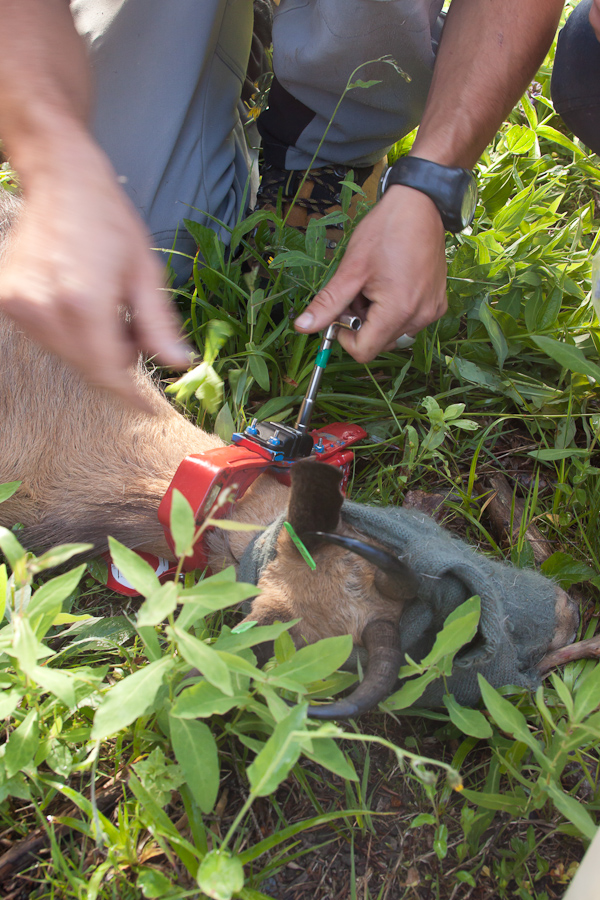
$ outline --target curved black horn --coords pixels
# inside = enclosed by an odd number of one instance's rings
[[[308,706],[308,717],[327,720],[352,718],[370,710],[393,691],[397,680],[402,658],[398,625],[387,620],[377,619],[367,624],[362,634],[362,642],[368,653],[368,661],[363,681],[359,685],[347,698],[322,706]]]
[[[377,587],[390,598],[400,600],[408,600],[414,598],[418,592],[418,580],[412,569],[389,551],[376,547],[361,540],[335,533],[317,532],[306,533],[306,537],[317,538],[321,541],[335,545],[362,557],[383,572],[387,578],[376,580]]]

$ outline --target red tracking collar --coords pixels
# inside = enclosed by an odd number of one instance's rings
[[[253,482],[262,474],[267,471],[284,484],[290,484],[289,470],[295,461],[283,460],[274,460],[273,455],[242,435],[235,444],[186,457],[179,466],[159,507],[158,514],[169,547],[174,553],[174,543],[170,530],[170,514],[173,489],[179,490],[192,506],[197,526],[205,519],[223,489],[231,488],[231,501],[212,512],[212,518],[223,518],[230,514],[235,502],[241,498]],[[354,453],[346,448],[368,436],[359,425],[335,423],[312,432],[316,450],[310,458],[341,468],[344,474],[342,488],[347,485],[351,463]],[[188,571],[198,568],[206,568],[208,564],[207,536],[211,529],[206,529],[195,546],[193,555],[185,560],[184,569]]]
[[[175,556],[174,543],[170,530],[170,515],[173,489],[179,490],[188,501],[194,512],[196,524],[200,525],[210,511],[222,490],[231,487],[230,501],[212,512],[212,518],[222,518],[231,513],[235,502],[242,497],[253,482],[266,471],[284,484],[290,484],[290,469],[295,461],[274,459],[275,455],[241,434],[234,444],[186,457],[179,466],[158,509],[158,518],[162,525],[168,545]],[[353,454],[347,447],[368,436],[365,430],[356,425],[335,423],[312,432],[315,448],[310,458],[338,467],[343,471],[342,490],[347,486]],[[139,596],[138,592],[130,585],[111,560],[110,553],[103,555],[108,565],[107,587],[126,596]],[[185,558],[184,570],[205,569],[208,565],[207,535],[213,529],[207,528],[194,548],[193,556]],[[145,552],[137,551],[154,569],[161,581],[168,580],[176,572],[176,566],[169,561]]]

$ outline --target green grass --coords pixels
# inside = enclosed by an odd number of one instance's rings
[[[210,866],[222,867],[215,879],[223,891],[250,900],[260,897],[463,898],[560,897],[599,817],[600,670],[593,661],[571,663],[536,693],[491,691],[474,717],[388,709],[344,728],[307,723],[301,706],[291,713],[278,697],[277,670],[296,663],[285,629],[277,639],[278,662],[265,681],[250,681],[242,671],[251,659],[242,637],[230,634],[241,589],[225,580],[217,591],[223,602],[211,607],[210,584],[185,584],[183,598],[199,603],[199,616],[175,627],[172,594],[147,585],[146,626],[136,623],[136,605],[111,596],[63,560],[61,581],[4,537],[1,543],[18,590],[35,594],[15,638],[8,625],[1,632],[0,705],[7,722],[0,757],[0,838],[12,844],[39,826],[50,830],[51,847],[24,877],[14,875],[9,888],[39,898],[199,897],[199,881],[208,889]],[[484,552],[525,567],[534,563],[524,526],[534,522],[557,550],[543,568],[566,588],[577,585],[583,601],[582,638],[594,633],[600,572],[599,408],[595,374],[600,348],[598,321],[589,298],[592,254],[599,222],[596,207],[600,164],[565,130],[548,101],[551,54],[536,83],[484,156],[477,173],[482,196],[472,233],[448,238],[449,314],[420,335],[412,351],[384,354],[365,367],[335,348],[319,396],[316,424],[352,418],[378,439],[358,449],[352,497],[363,502],[401,504],[406,490],[452,491],[445,522]],[[259,213],[234,228],[230,257],[210,230],[190,225],[205,259],[177,298],[191,338],[220,379],[187,395],[185,408],[202,425],[226,436],[254,416],[292,422],[310,374],[320,338],[297,335],[290,324],[334,268],[324,262],[324,225],[311,225],[305,237],[286,227],[278,216]],[[182,717],[182,672],[199,653],[212,673],[207,692],[229,676],[234,702],[199,719]],[[508,544],[492,533],[486,514],[487,475],[503,471],[526,508],[525,524]],[[320,650],[310,679],[297,685],[294,698],[344,686],[344,679],[319,666]],[[51,683],[39,668],[40,641],[56,650]],[[102,799],[117,783],[118,801],[102,817]],[[232,653],[225,667],[214,643],[227,639]],[[124,567],[143,582],[144,576],[122,550]],[[268,270],[252,271],[249,262],[271,258]],[[56,620],[58,610],[90,619]],[[73,828],[66,839],[55,830],[62,823]],[[342,645],[330,645],[332,665]],[[235,859],[244,864],[242,889]],[[13,184],[6,168],[1,182]]]

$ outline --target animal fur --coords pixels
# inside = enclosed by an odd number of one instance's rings
[[[133,411],[114,396],[85,384],[78,374],[46,352],[0,314],[0,371],[3,388],[0,392],[0,483],[21,480],[22,488],[0,507],[0,524],[9,527],[21,522],[25,529],[20,538],[27,548],[44,549],[65,542],[91,542],[98,554],[106,549],[109,534],[133,549],[140,549],[169,558],[170,552],[157,517],[158,507],[180,462],[188,455],[224,445],[220,439],[195,427],[169,404],[141,364],[136,371],[137,385],[151,405],[154,415]],[[371,564],[339,547],[314,545],[318,571],[310,572],[284,530],[278,539],[278,554],[260,578],[261,593],[254,602],[252,616],[263,622],[301,618],[291,633],[298,645],[331,636],[350,633],[358,646],[367,625],[376,620],[398,625],[404,598],[386,596]],[[289,506],[289,490],[267,474],[260,476],[236,506],[232,516],[237,521],[268,525]],[[215,531],[211,534],[209,562],[214,571],[239,561],[251,537],[248,532]],[[313,513],[297,501],[291,512],[307,530],[334,530],[338,516],[340,499],[330,499],[331,509],[318,510],[322,490],[318,480],[313,486]],[[19,204],[7,195],[0,213],[0,252]],[[357,536],[348,526],[338,525],[337,532]]]

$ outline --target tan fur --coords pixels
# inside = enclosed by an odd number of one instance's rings
[[[312,572],[295,547],[286,531],[282,531],[278,539],[276,557],[267,567],[260,580],[261,594],[254,600],[252,612],[247,618],[261,621],[272,615],[273,608],[277,608],[283,621],[299,617],[302,621],[290,631],[297,645],[314,642],[324,637],[351,634],[356,644],[360,644],[363,631],[367,623],[376,619],[385,619],[398,624],[404,603],[399,599],[391,603],[379,593],[374,584],[375,569],[358,556],[332,546],[322,546],[313,552],[317,569]],[[357,538],[357,532],[341,524],[336,531]]]
[[[46,548],[60,543],[85,541],[94,544],[98,553],[105,549],[108,534],[130,547],[169,557],[169,551],[156,512],[180,462],[188,455],[224,445],[221,440],[193,426],[169,404],[140,365],[137,374],[138,385],[155,410],[155,416],[133,412],[114,397],[86,385],[79,376],[23,335],[0,313],[0,483],[19,480],[24,483],[15,496],[0,506],[0,525],[10,527],[19,522],[26,527],[21,539],[28,548]],[[402,609],[402,599],[388,599],[375,588],[373,567],[359,557],[332,546],[323,546],[314,551],[318,569],[312,573],[285,532],[280,535],[277,558],[268,566],[259,583],[262,592],[254,603],[251,618],[266,622],[301,618],[292,635],[298,645],[328,636],[351,634],[358,645],[366,624],[379,618],[398,623]],[[238,521],[268,525],[288,506],[289,490],[268,475],[262,475],[237,504],[232,517]],[[238,562],[253,534],[215,530],[210,537],[210,565],[214,571]],[[6,244],[5,239],[19,211],[20,200],[0,191],[0,259]],[[572,625],[566,595],[557,590],[560,640]],[[356,536],[352,531],[341,526],[338,531]]]
[[[24,483],[15,496],[0,506],[0,524],[9,527],[20,521],[26,528],[22,539],[25,546],[43,548],[69,541],[90,541],[100,553],[110,534],[129,546],[169,557],[169,552],[156,511],[178,465],[188,455],[224,445],[221,440],[193,426],[168,403],[141,366],[137,374],[138,384],[156,411],[154,416],[133,412],[112,396],[84,384],[80,377],[23,335],[0,314],[0,422],[0,483],[19,480]],[[375,588],[373,567],[361,558],[333,546],[322,546],[314,551],[318,569],[312,573],[285,532],[280,533],[277,557],[266,569],[259,583],[261,590],[249,618],[267,622],[300,618],[292,633],[297,646],[329,636],[350,634],[358,645],[366,623],[378,619],[399,622],[403,601],[388,599]],[[288,506],[289,490],[269,475],[262,475],[237,504],[231,517],[238,521],[268,525]],[[239,561],[253,533],[214,531],[209,538],[210,564],[214,571]],[[567,624],[557,630],[557,646],[571,625],[570,600],[557,588],[558,622]],[[353,530],[340,525],[337,531],[357,537]]]
[[[0,524],[9,527],[18,522],[25,525],[24,544],[44,548],[67,541],[89,540],[103,551],[109,533],[129,546],[169,557],[169,551],[157,515],[158,506],[182,458],[222,445],[221,440],[194,427],[168,403],[141,367],[137,376],[140,388],[155,408],[155,417],[133,412],[115,398],[83,383],[79,376],[16,330],[5,317],[0,316],[0,372],[4,386],[0,394],[0,483],[21,479],[23,485],[14,497],[0,506]],[[316,550],[318,570],[311,572],[285,533],[280,538],[280,554],[261,580],[262,593],[253,613],[257,618],[302,618],[293,635],[299,644],[326,636],[351,633],[358,644],[365,622],[374,617],[400,618],[401,604],[387,602],[374,588],[372,566],[357,557],[332,546]],[[268,525],[288,506],[289,490],[267,474],[258,479],[236,506],[232,517],[238,521]],[[210,563],[214,571],[238,562],[253,533],[214,531],[210,538]]]

